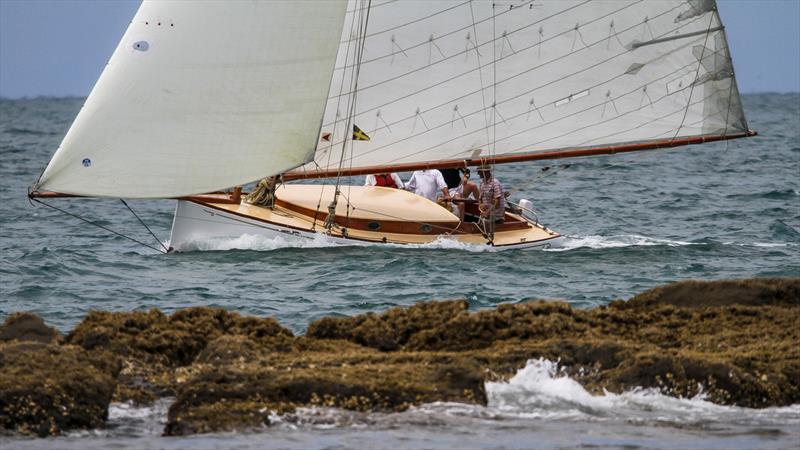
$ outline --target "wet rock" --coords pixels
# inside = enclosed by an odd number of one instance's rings
[[[0,327],[0,341],[8,341],[12,340],[27,341],[32,341],[44,343],[52,343],[57,341],[61,334],[54,328],[47,326],[40,317],[32,313],[20,312],[11,314]]]
[[[291,340],[292,332],[282,327],[272,318],[244,317],[236,313],[214,308],[197,307],[178,311],[170,317],[155,309],[147,312],[128,312],[118,313],[91,311],[87,316],[66,338],[66,342],[81,346],[87,349],[103,348],[122,355],[160,362],[168,366],[181,366],[190,364],[209,342],[224,334],[246,336],[253,340],[278,349],[285,347],[286,342]]]
[[[67,430],[101,428],[107,419],[107,411],[116,383],[116,376],[120,369],[119,361],[116,357],[105,352],[91,354],[78,347],[29,342],[12,341],[7,343],[0,343],[0,428],[26,434],[42,436],[55,435]]]
[[[278,359],[265,366],[257,363],[241,366],[209,366],[180,388],[176,401],[170,409],[165,434],[174,435],[214,431],[241,430],[261,426],[268,423],[267,417],[270,411],[287,412],[298,406],[316,406],[335,407],[360,411],[402,411],[413,405],[438,401],[450,401],[485,404],[484,376],[480,366],[471,358],[436,355],[381,354],[367,351],[367,358],[362,351],[355,353],[343,351],[336,355],[307,356],[315,363],[309,364],[295,358]]]
[[[235,363],[242,363],[265,357],[268,353],[263,347],[259,347],[254,341],[247,337],[239,335],[232,336],[228,335],[223,335],[210,342],[194,361],[194,362],[218,365],[223,365]]]
[[[380,314],[370,313],[353,317],[341,318],[330,317],[321,319],[310,324],[307,332],[307,336],[320,339],[345,339],[366,346],[386,351],[397,350],[407,343],[412,336],[420,331],[440,327],[449,322],[459,315],[466,312],[469,304],[464,300],[452,300],[454,301],[420,302],[409,308],[394,308]]]
[[[401,411],[412,405],[440,401],[486,404],[484,382],[508,380],[531,359],[547,358],[592,393],[621,392],[637,388],[654,388],[672,396],[691,397],[701,393],[714,403],[752,407],[783,406],[800,402],[800,307],[797,296],[800,279],[756,280],[678,283],[650,290],[627,302],[619,301],[593,309],[574,309],[562,301],[527,301],[469,313],[467,301],[422,302],[414,306],[344,318],[324,318],[311,324],[306,335],[296,337],[272,319],[246,317],[219,309],[192,308],[167,316],[159,311],[115,313],[92,312],[58,346],[15,340],[0,344],[0,403],[3,427],[36,434],[102,424],[101,409],[93,403],[85,405],[80,422],[63,424],[57,416],[63,403],[106,397],[81,390],[89,388],[82,382],[107,375],[117,380],[114,400],[146,403],[163,396],[176,396],[165,432],[171,435],[267,427],[272,413],[289,413],[300,406],[325,406],[361,411]],[[34,397],[38,409],[26,410],[24,402]],[[122,357],[122,370],[115,366],[113,352]],[[34,346],[30,352],[16,349],[15,345]],[[62,381],[73,390],[62,396]],[[28,369],[38,376],[16,376]]]
[[[461,314],[447,321],[414,334],[408,341],[407,350],[437,350],[460,351],[489,347],[496,342],[511,339],[546,339],[580,331],[584,326],[573,318],[573,309],[566,302],[546,301],[538,301],[522,304],[505,304],[491,310],[486,310],[470,314]]]
[[[670,305],[689,308],[738,305],[749,306],[800,306],[800,279],[794,278],[756,278],[743,280],[697,281],[683,281],[652,289],[636,296],[624,304],[629,308],[637,308],[650,305]]]
[[[710,401],[722,404],[736,404],[740,406],[761,407],[778,401],[767,381],[744,371],[732,364],[725,362],[719,362],[662,353],[639,354],[632,360],[625,361],[619,368],[608,375],[608,386],[615,390],[624,390],[632,387],[657,388],[664,394],[680,397],[689,398],[702,394]]]

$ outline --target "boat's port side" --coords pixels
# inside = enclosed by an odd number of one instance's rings
[[[474,223],[461,223],[451,212],[428,200],[407,192],[394,189],[354,186],[350,187],[350,201],[337,205],[334,226],[329,232],[325,227],[328,211],[313,206],[317,204],[327,204],[326,199],[319,203],[320,193],[325,197],[326,187],[317,185],[290,185],[278,189],[276,205],[271,208],[219,200],[211,197],[200,200],[180,200],[176,209],[171,244],[177,250],[193,242],[217,238],[235,238],[246,234],[271,238],[280,236],[313,239],[323,232],[334,243],[351,245],[390,244],[427,244],[443,238],[473,245],[491,245],[498,250],[517,248],[546,248],[554,246],[560,240],[560,235],[519,215],[508,213],[505,222],[495,226],[493,239],[489,239]]]

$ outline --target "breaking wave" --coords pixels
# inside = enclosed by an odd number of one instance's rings
[[[507,382],[489,382],[485,384],[488,400],[487,406],[483,406],[449,402],[437,402],[414,407],[403,413],[367,413],[329,408],[298,408],[292,415],[271,415],[271,425],[294,429],[306,427],[321,429],[344,427],[388,427],[417,424],[452,426],[466,426],[487,421],[504,421],[506,427],[528,427],[533,419],[561,422],[608,422],[646,425],[656,424],[677,426],[703,426],[714,423],[755,427],[795,427],[800,425],[800,404],[785,407],[757,409],[718,405],[708,401],[701,395],[691,398],[678,398],[661,394],[658,390],[638,388],[618,394],[605,392],[601,395],[592,395],[577,382],[560,371],[557,363],[544,359],[532,360]]]
[[[751,425],[800,425],[800,404],[786,407],[757,409],[718,405],[705,400],[702,394],[693,398],[678,398],[664,395],[655,389],[636,389],[618,394],[606,392],[602,395],[593,395],[587,391],[576,381],[561,373],[556,362],[539,359],[531,361],[507,382],[487,382],[488,410],[503,416],[526,418],[568,420],[572,419],[593,420],[619,419],[631,422],[686,424],[700,424],[718,421]]]

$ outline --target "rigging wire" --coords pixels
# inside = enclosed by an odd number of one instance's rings
[[[325,222],[325,227],[329,233],[334,226],[338,226],[335,222],[336,210],[341,183],[342,171],[347,150],[348,139],[352,153],[354,151],[353,128],[358,89],[358,82],[360,70],[360,62],[363,58],[363,54],[366,41],[366,32],[369,20],[371,0],[366,0],[367,7],[361,9],[362,13],[359,17],[358,32],[357,36],[360,36],[360,41],[356,41],[356,47],[354,57],[356,61],[355,69],[352,73],[350,83],[351,94],[348,99],[348,110],[345,123],[345,135],[342,145],[333,199],[328,207],[328,215]],[[349,223],[349,213],[350,205],[348,199],[347,208],[347,220]],[[342,88],[344,84],[344,75],[343,73]],[[362,14],[366,8],[366,15]],[[353,25],[351,25],[351,34],[353,29]],[[355,23],[355,14],[353,20]]]
[[[694,79],[691,84],[691,88],[689,93],[689,97],[680,125],[672,138],[673,142],[676,139],[685,121],[691,105],[692,105],[691,100],[695,86],[698,80],[699,73],[705,56],[705,52],[715,15],[711,14],[709,18],[709,22],[701,52],[698,61]]]
[[[542,84],[500,102],[502,104],[509,102],[530,93],[543,88],[567,78],[592,69],[625,54],[629,53],[627,49],[604,60],[555,80]],[[428,129],[379,147],[373,148],[358,155],[358,157],[362,157],[368,154],[373,153],[382,149],[400,142],[420,136],[447,125],[450,125],[448,121]],[[582,48],[560,56],[534,67],[508,77],[496,83],[501,84],[519,76],[570,56],[574,54],[585,50],[587,47]],[[443,142],[405,156],[406,157],[415,155],[434,148],[439,147],[463,137],[479,132],[486,131],[488,140],[489,131],[488,126],[476,129],[462,134]],[[413,96],[433,87],[446,83],[464,74],[462,74],[439,82],[420,90],[411,93],[397,99],[376,107],[363,111],[358,114],[364,114],[382,106],[389,105],[397,101]],[[474,91],[428,109],[423,112],[428,112],[440,107],[448,105],[455,101],[468,96],[485,90],[486,86],[482,86],[481,90]],[[626,75],[624,72],[590,87],[589,89],[603,85]],[[491,108],[486,106],[484,101],[484,108],[468,113],[464,117],[470,116],[482,112],[486,113]],[[694,63],[690,63],[671,73],[663,76],[657,80],[650,81],[657,81],[686,68],[690,66],[694,66]],[[660,36],[668,35],[689,25],[685,24],[661,34]],[[618,32],[621,33],[630,30],[643,24],[644,22],[639,23]],[[390,123],[390,125],[395,125],[414,116],[409,116]],[[540,128],[547,125],[543,124],[521,131],[525,132],[536,128]],[[509,120],[528,113],[524,112],[507,118]],[[590,44],[590,47],[605,41],[605,38]],[[517,51],[517,54],[529,48],[533,46],[523,48]],[[493,63],[487,63],[479,68],[482,69]],[[620,95],[611,100],[618,100],[624,95]],[[582,112],[591,109],[590,107],[578,112]],[[465,73],[470,73],[478,69],[473,69]],[[396,162],[400,160],[399,158],[390,162]],[[682,48],[691,44],[685,44]],[[490,121],[486,120],[487,125]],[[561,120],[563,117],[555,120]],[[548,124],[554,122],[550,121]]]
[[[143,242],[95,222],[82,217],[58,207],[47,203],[36,198],[32,198],[29,200],[43,205],[92,225],[116,235],[161,253],[167,253],[169,252]]]
[[[124,199],[119,199],[122,203],[136,218],[140,223],[150,234],[163,248],[165,252],[169,251],[168,247],[160,240],[146,224],[136,213],[129,205]]]
[[[332,157],[334,145],[339,145],[335,142],[334,138],[339,120],[339,115],[342,98],[341,92],[344,90],[344,85],[347,73],[343,70],[339,90],[340,94],[337,99],[333,125],[330,136],[330,144],[325,152],[327,152],[327,159],[326,166],[330,168],[330,161]],[[316,224],[320,211],[324,189],[327,182],[323,181],[323,186],[320,193],[311,229],[313,232],[316,228]],[[359,8],[354,7],[351,20],[350,29],[351,36],[355,24],[356,12]],[[350,55],[351,46],[348,44],[345,51],[345,67]],[[347,128],[345,125],[344,137],[342,142],[343,146],[342,153],[344,153],[344,144],[347,140]],[[338,192],[338,181],[334,193],[334,201],[337,190]],[[329,126],[331,124],[325,124],[321,127]],[[317,164],[315,159],[314,163]]]
[[[360,45],[356,59],[354,87],[353,91],[351,108],[349,113],[353,121],[353,130],[355,127],[355,114],[357,95],[358,91],[357,89],[358,77],[361,69],[366,39],[367,28],[369,17],[371,0],[368,0],[366,8],[366,18],[362,19],[360,16],[359,23],[359,36],[363,36],[359,44]],[[344,229],[346,230],[349,226],[350,220],[351,204],[349,198],[352,187],[352,183],[348,183],[348,193],[345,197],[346,200],[345,219]],[[353,156],[355,152],[355,142],[351,133],[350,138],[350,147],[349,168],[352,169],[353,160]],[[340,171],[344,162],[344,153],[340,162]],[[337,178],[337,186],[338,186],[341,174]],[[365,2],[362,0],[362,6]]]
[[[599,107],[604,103],[598,103],[572,113],[550,121],[546,123],[537,125],[506,136],[500,140],[504,140],[516,136],[520,134],[527,133],[570,118]],[[485,129],[475,129],[475,130],[459,135],[444,142],[427,147],[415,152],[405,155],[404,158],[420,154],[467,136],[483,131]],[[645,105],[620,114],[603,121],[572,130],[559,136],[562,137],[579,130],[605,123],[611,122],[619,118],[636,112],[650,105]],[[624,97],[633,93],[641,91],[643,84],[638,86],[613,98],[612,100],[619,100]],[[695,65],[691,63],[680,68],[657,79],[651,81],[659,81],[681,71],[689,66]],[[519,150],[547,141],[546,140],[533,143],[529,143],[515,149],[507,151],[506,153],[513,153]],[[682,89],[658,98],[653,103],[655,104],[675,93],[683,91],[690,88],[687,87]],[[506,120],[511,120],[523,116],[527,112],[523,112],[509,117]],[[458,158],[462,156],[460,152],[448,156],[452,158]],[[398,158],[388,162],[397,162],[403,158]],[[432,128],[432,130],[440,127],[444,125],[439,125]],[[380,149],[393,144],[387,144]],[[359,156],[365,155],[370,152],[366,152]],[[377,151],[377,149],[371,151]]]
[[[548,19],[580,6],[582,4],[577,4],[546,17],[540,19],[530,24],[508,33],[510,34],[528,27],[542,22]],[[471,23],[467,25],[441,34],[437,34],[436,39],[439,40],[472,28],[473,24]],[[362,61],[362,65],[366,65],[373,62],[393,56],[394,53],[387,53]],[[430,44],[430,39],[426,39],[418,43],[403,48],[406,52]],[[528,0],[515,8],[518,8],[531,4],[536,0]],[[353,67],[352,65],[349,66],[342,66],[334,68],[334,70],[342,70]],[[499,16],[513,12],[513,8],[497,14]],[[478,24],[492,19],[485,18],[474,23]],[[461,55],[468,52],[460,52],[455,55]],[[411,24],[407,23],[403,26]],[[331,96],[329,100],[333,98]],[[588,0],[584,2],[585,4]]]
[[[479,51],[479,47],[496,43],[497,39],[494,38],[481,44],[476,43],[474,48],[470,50],[468,46],[467,49],[452,54],[443,59],[427,64],[422,67],[405,72],[361,87],[359,90],[364,91],[396,80],[429,68],[429,67],[437,65],[459,56],[467,54],[473,50]],[[615,11],[610,12],[604,15],[586,22],[585,25],[599,21],[629,7],[637,3],[631,3]],[[574,31],[574,26],[562,32],[547,39],[541,42],[543,43]],[[507,33],[509,35],[521,31],[532,26],[534,24],[529,24]],[[451,79],[455,79],[471,73],[478,69],[473,69],[460,73]],[[530,49],[537,47],[541,43],[536,43],[522,49],[518,52]],[[669,12],[668,10],[653,17],[654,18],[659,17]],[[348,92],[340,95],[350,95],[354,92]],[[479,23],[474,20],[473,14],[473,23]],[[573,50],[573,52],[577,52],[581,50]],[[639,3],[645,0],[638,0]],[[601,39],[604,42],[606,38]],[[676,7],[671,9],[678,9]]]
[[[484,83],[482,65],[481,65],[479,48],[481,44],[478,43],[478,38],[475,17],[472,2],[472,0],[470,0],[470,9],[473,33],[475,36],[474,50],[476,54],[477,68],[481,85],[480,90],[481,98],[483,106],[484,123],[486,128],[486,135],[487,143],[489,140],[489,128],[488,130],[489,121],[486,115],[487,111],[485,95],[485,87]],[[463,72],[466,73],[470,73],[474,70]],[[469,51],[468,47],[465,51]]]

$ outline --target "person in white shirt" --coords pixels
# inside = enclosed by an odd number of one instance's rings
[[[406,184],[406,189],[411,190],[416,194],[426,198],[432,201],[436,202],[440,192],[444,199],[449,200],[450,197],[447,185],[440,171],[435,169],[419,170],[414,172],[409,180]]]
[[[373,174],[367,175],[365,182],[365,186],[379,186],[396,188],[400,189],[404,189],[405,185],[400,178],[396,173],[382,173],[377,175]]]

